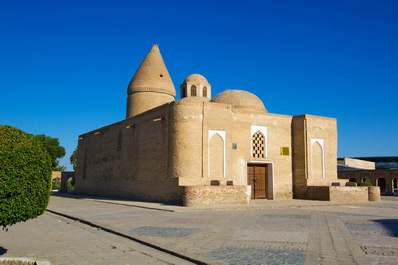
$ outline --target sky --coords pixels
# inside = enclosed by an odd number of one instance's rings
[[[157,43],[177,91],[176,99],[180,99],[179,86],[188,75],[195,73],[205,76],[211,85],[213,97],[227,89],[246,90],[257,95],[270,113],[290,115],[309,114],[336,118],[338,129],[338,157],[380,156],[398,156],[398,150],[398,1],[390,0],[270,1],[264,0],[220,1],[165,1],[161,0],[143,1],[120,0],[104,1],[71,0],[65,1],[35,1],[1,0],[0,8],[0,124],[10,125],[32,134],[44,134],[58,139],[66,149],[66,155],[60,162],[70,170],[69,158],[77,145],[79,135],[124,119],[126,109],[127,87],[136,70],[153,44]]]

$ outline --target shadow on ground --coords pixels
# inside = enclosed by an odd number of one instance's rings
[[[398,237],[398,219],[381,219],[377,220],[374,220],[372,221],[383,227],[389,235],[394,237]]]
[[[0,255],[5,255],[3,254],[7,253],[7,249],[6,249],[2,247],[0,247]]]
[[[118,198],[104,197],[100,197],[84,195],[78,195],[74,194],[74,190],[69,190],[65,193],[61,193],[61,192],[57,190],[53,190],[51,194],[53,196],[63,197],[67,198],[78,199],[83,199],[102,200],[106,200],[110,202],[114,201],[117,202],[122,203],[128,201],[134,202],[151,203],[156,203],[167,206],[182,206],[179,204],[175,204],[162,202],[148,201],[142,201],[125,198]]]

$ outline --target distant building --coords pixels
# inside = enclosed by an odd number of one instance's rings
[[[395,156],[391,157],[367,157],[345,158],[338,158],[338,178],[347,180],[358,183],[363,182],[370,182],[372,185],[381,187],[380,188],[381,195],[398,195],[398,157]]]
[[[181,100],[175,100],[176,90],[164,63],[157,45],[154,45],[147,55],[129,84],[128,89],[126,119],[84,134],[79,137],[78,152],[78,166],[76,172],[75,193],[97,196],[105,196],[190,205],[244,204],[254,199],[308,198],[308,187],[315,186],[327,187],[337,180],[337,138],[336,119],[309,115],[290,116],[269,113],[260,99],[250,92],[239,90],[226,90],[212,98],[212,87],[204,76],[194,74],[189,76],[180,84]]]

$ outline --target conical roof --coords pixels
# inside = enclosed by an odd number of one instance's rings
[[[128,91],[127,91],[129,95],[135,92],[152,92],[168,94],[174,97],[176,96],[176,91],[173,83],[164,62],[159,50],[158,45],[153,45],[133,77],[128,87]]]

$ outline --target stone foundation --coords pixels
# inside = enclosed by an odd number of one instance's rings
[[[251,193],[250,186],[242,185],[237,186],[188,186],[184,187],[183,196],[183,205],[191,207],[194,206],[211,206],[234,205],[240,205],[249,204],[250,200]]]
[[[307,189],[307,199],[312,200],[330,201],[330,197],[329,186],[308,186]]]

